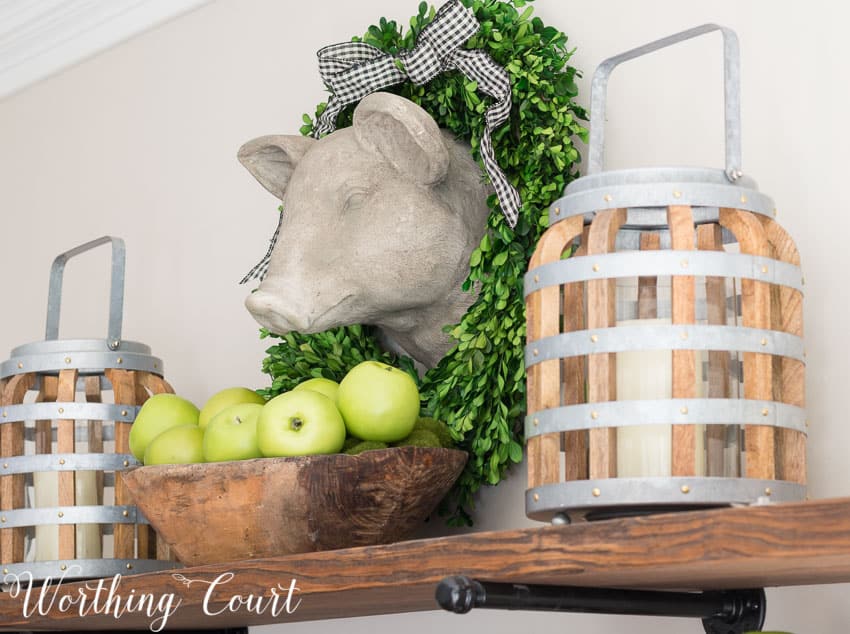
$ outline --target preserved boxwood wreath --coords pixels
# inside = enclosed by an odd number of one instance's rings
[[[547,225],[547,209],[574,177],[580,157],[572,139],[586,139],[585,112],[575,101],[577,70],[567,63],[573,52],[567,49],[567,35],[532,15],[532,8],[523,0],[461,0],[474,13],[482,28],[468,42],[465,48],[481,48],[509,72],[513,104],[509,120],[492,134],[495,158],[521,196],[522,205],[516,229],[509,229],[494,194],[489,199],[488,231],[470,257],[470,273],[463,290],[479,289],[478,297],[459,323],[444,328],[456,344],[436,366],[420,378],[408,358],[397,358],[381,349],[370,327],[354,325],[310,335],[290,333],[282,337],[261,329],[261,336],[282,339],[268,349],[262,368],[273,379],[270,387],[260,392],[269,397],[290,389],[308,377],[321,376],[339,381],[349,369],[364,359],[375,359],[401,366],[417,378],[425,414],[448,422],[458,446],[471,454],[466,469],[440,508],[451,525],[470,524],[474,493],[484,484],[498,484],[510,464],[522,461],[522,418],[525,408],[525,376],[523,351],[526,329],[522,279],[538,239]],[[406,82],[387,89],[420,105],[444,128],[469,141],[473,156],[480,164],[479,137],[488,100],[458,70],[440,74],[422,87]],[[406,33],[396,22],[382,18],[355,41],[363,41],[391,54],[413,47],[419,32],[435,17],[435,8],[422,2]],[[313,118],[305,114],[300,132],[308,136],[326,104],[320,103]],[[337,128],[351,126],[353,103],[339,114]]]

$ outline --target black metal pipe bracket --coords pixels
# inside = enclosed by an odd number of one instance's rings
[[[483,582],[464,576],[452,576],[442,580],[436,588],[436,600],[443,609],[460,614],[468,612],[473,608],[575,612],[632,615],[701,618],[705,634],[741,634],[752,631],[760,631],[764,623],[766,608],[766,601],[763,589],[687,592],[628,590]]]

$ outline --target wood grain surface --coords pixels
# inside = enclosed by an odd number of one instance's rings
[[[123,596],[174,593],[182,602],[169,621],[169,628],[214,628],[438,609],[433,598],[436,584],[445,576],[462,573],[482,580],[583,586],[677,589],[741,588],[843,582],[850,581],[850,498],[799,503],[711,510],[495,532],[484,532],[375,546],[188,568],[178,571],[184,581],[172,576],[172,571],[121,577],[118,592]],[[129,613],[120,619],[91,613],[83,619],[73,610],[61,614],[55,607],[45,617],[36,613],[26,620],[22,615],[22,596],[0,595],[0,630],[41,629],[86,631],[147,628],[150,620],[145,614]],[[293,614],[250,613],[245,609],[207,617],[202,608],[211,582],[226,572],[234,574],[229,583],[215,587],[206,606],[209,613],[224,609],[233,595],[270,597],[270,588],[296,583],[300,604]],[[57,596],[77,596],[84,583],[62,584]]]

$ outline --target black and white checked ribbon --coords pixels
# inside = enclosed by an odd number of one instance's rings
[[[485,112],[485,127],[480,138],[480,153],[487,173],[496,191],[501,208],[510,227],[516,226],[521,202],[517,191],[509,182],[494,158],[491,133],[508,119],[511,106],[511,89],[508,73],[481,49],[466,50],[461,48],[468,39],[478,32],[479,24],[473,14],[457,0],[449,0],[439,10],[432,21],[420,33],[413,48],[394,57],[364,42],[346,42],[327,46],[318,51],[320,75],[332,94],[311,136],[318,138],[335,130],[337,116],[346,105],[356,102],[373,92],[410,79],[415,85],[423,84],[442,72],[458,68],[469,80],[477,82],[477,88],[496,100]],[[263,279],[267,271],[270,258],[280,232],[279,222],[266,256],[239,283],[244,283],[252,279]]]

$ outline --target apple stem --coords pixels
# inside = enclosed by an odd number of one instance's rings
[[[236,425],[242,424],[242,421],[240,417],[236,415],[234,421]]]
[[[290,421],[291,428],[296,431],[297,431],[303,426],[303,422],[300,418],[296,417],[293,417]]]

